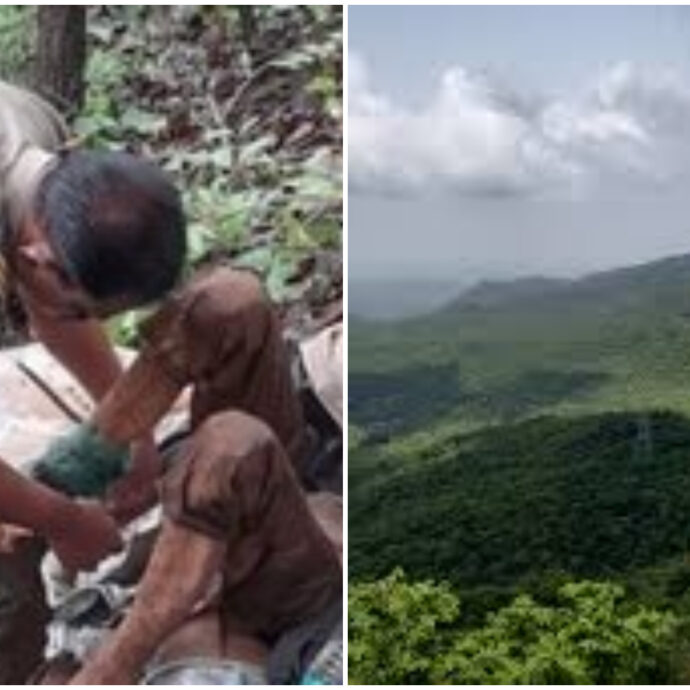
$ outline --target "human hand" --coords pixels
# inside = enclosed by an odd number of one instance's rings
[[[76,501],[69,503],[62,514],[54,520],[46,536],[51,547],[64,567],[71,572],[94,569],[101,560],[122,548],[122,541],[116,522],[108,513],[102,504],[94,501]]]

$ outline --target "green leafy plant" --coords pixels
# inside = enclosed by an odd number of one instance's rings
[[[16,82],[22,82],[28,75],[32,57],[32,49],[35,38],[34,15],[34,8],[29,6],[22,6],[2,5],[0,9],[0,78]]]
[[[626,610],[622,587],[610,583],[572,582],[561,587],[556,605],[548,606],[539,604],[527,595],[518,596],[509,606],[489,615],[485,626],[457,636],[447,653],[434,664],[430,679],[436,683],[490,684],[623,684],[664,682],[667,671],[666,657],[677,621],[672,614],[639,607]]]
[[[321,252],[340,254],[342,233],[342,107],[342,12],[341,8],[259,7],[147,7],[101,6],[90,9],[88,25],[91,47],[86,76],[88,87],[85,106],[76,127],[89,146],[133,150],[156,160],[181,188],[188,217],[188,260],[185,269],[189,274],[203,261],[222,261],[251,267],[261,273],[272,297],[281,304],[323,298],[342,283],[339,275],[316,275],[321,265],[314,257]],[[114,331],[122,342],[133,342],[133,316],[121,319]]]
[[[351,586],[349,596],[349,681],[355,684],[411,684],[428,682],[435,659],[444,647],[440,636],[442,628],[455,620],[459,610],[458,598],[445,586],[426,582],[409,583],[400,569],[380,581]]]
[[[610,684],[661,683],[670,681],[669,648],[680,623],[672,613],[632,604],[620,586],[609,582],[569,582],[559,588],[555,601],[544,605],[527,595],[519,595],[508,605],[488,614],[482,626],[468,625],[463,618],[458,597],[444,584],[408,581],[400,570],[379,581],[351,585],[349,601],[349,658],[350,682],[372,684]]]

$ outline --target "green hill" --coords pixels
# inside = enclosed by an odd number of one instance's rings
[[[407,451],[401,442],[396,448],[355,450],[350,483],[350,562],[353,574],[369,578],[383,576],[399,565],[417,576],[446,578],[461,586],[510,585],[524,578],[555,571],[583,577],[611,576],[685,553],[690,544],[690,420],[674,413],[629,414],[613,413],[570,419],[545,417],[467,434],[452,435]]]
[[[479,284],[432,314],[392,324],[351,319],[349,352],[350,443],[349,464],[349,564],[351,579],[350,668],[355,677],[392,682],[587,682],[687,683],[690,669],[690,255],[570,280],[538,278]],[[559,596],[573,588],[622,592],[616,611],[584,599],[577,612],[564,611]],[[647,622],[673,617],[674,625],[641,646],[635,634],[651,630],[634,611],[643,606]],[[448,593],[442,582],[449,582],[461,613],[448,623]],[[433,594],[445,602],[437,612],[429,602]],[[561,615],[563,624],[548,628]],[[397,569],[403,567],[410,586]],[[609,673],[616,666],[624,676]]]
[[[644,265],[596,274],[574,281],[535,279],[480,284],[432,315],[392,324],[380,324],[356,320],[350,326],[350,417],[355,424],[398,432],[424,428],[448,418],[471,428],[494,422],[510,422],[538,413],[574,414],[662,407],[690,413],[690,256],[679,256]]]
[[[350,560],[353,576],[382,576],[398,565],[425,576],[449,578],[465,586],[514,583],[533,574],[554,570],[585,576],[630,572],[684,554],[690,534],[690,256],[681,256],[568,281],[539,278],[499,283],[482,283],[427,317],[385,325],[356,319],[350,325],[350,421],[358,430],[359,445],[350,454]]]

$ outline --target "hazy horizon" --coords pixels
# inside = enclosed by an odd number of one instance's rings
[[[483,282],[510,282],[523,279],[571,280],[585,279],[598,273],[620,270],[671,259],[680,256],[690,256],[689,252],[671,254],[644,261],[627,262],[598,269],[579,272],[535,272],[515,273],[485,270],[475,267],[470,271],[460,270],[454,274],[429,276],[424,274],[404,273],[387,275],[380,272],[371,276],[350,274],[348,312],[363,318],[372,318],[391,320],[424,314],[442,306]]]

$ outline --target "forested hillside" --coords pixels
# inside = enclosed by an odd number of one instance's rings
[[[480,284],[433,314],[392,325],[356,320],[350,329],[350,531],[350,565],[353,589],[351,669],[365,679],[379,653],[419,661],[419,666],[396,667],[405,682],[669,682],[687,679],[690,609],[690,325],[690,257],[683,256],[590,276],[575,281],[538,279]],[[414,582],[429,581],[433,595],[459,598],[458,616],[419,609],[412,625],[422,637],[445,640],[434,664],[424,666],[430,651],[409,632],[398,649],[395,634],[380,643],[391,614],[377,608],[409,606],[419,593]],[[580,616],[563,614],[565,590],[595,580],[603,585],[581,585],[583,624],[592,639],[568,647],[565,628]],[[613,595],[607,616],[596,618],[595,605],[586,598]],[[646,623],[632,624],[628,616],[642,606]],[[382,580],[400,566],[408,579]],[[368,598],[369,587],[378,587],[379,605]],[[602,651],[598,661],[587,655],[592,647]],[[602,673],[604,657],[613,676]],[[645,641],[631,642],[644,629]],[[518,650],[532,644],[530,655]]]
[[[352,423],[368,426],[376,423],[400,432],[451,416],[464,425],[514,421],[542,410],[569,413],[669,407],[690,413],[690,403],[685,384],[690,378],[690,256],[680,256],[636,267],[598,274],[576,281],[522,280],[509,283],[483,283],[434,314],[389,325],[355,320],[350,331],[350,406]]]

